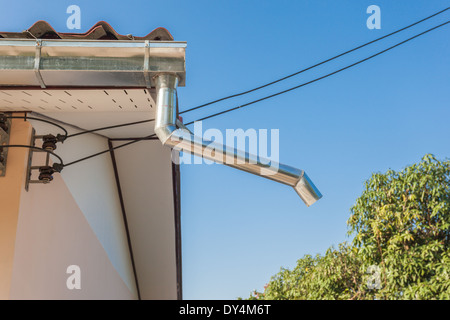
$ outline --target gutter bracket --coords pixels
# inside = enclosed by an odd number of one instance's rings
[[[42,40],[37,38],[36,43],[35,62],[34,66],[34,70],[36,77],[37,80],[41,88],[46,88],[46,86],[44,82],[41,74],[39,68],[40,66],[41,54]]]
[[[146,40],[145,42],[144,51],[145,49],[144,55],[144,59],[143,70],[146,86],[149,90],[151,87],[151,80],[149,72],[149,68],[150,52],[150,47],[149,40]]]
[[[177,128],[185,130],[190,133],[193,133],[178,119],[176,119],[176,124]]]

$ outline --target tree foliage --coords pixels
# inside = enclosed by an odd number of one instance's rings
[[[297,266],[292,270],[282,268],[279,273],[273,276],[263,292],[253,292],[249,299],[395,299],[450,299],[450,161],[438,161],[433,155],[425,155],[420,162],[407,167],[399,172],[390,170],[383,174],[375,173],[365,183],[364,191],[350,210],[351,214],[347,222],[349,229],[348,234],[353,237],[352,243],[344,243],[335,248],[328,249],[324,255],[311,256],[307,255],[297,261]]]

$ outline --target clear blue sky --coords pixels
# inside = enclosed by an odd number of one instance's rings
[[[183,283],[185,299],[231,299],[248,296],[253,289],[260,290],[282,266],[292,268],[302,255],[322,253],[331,246],[348,240],[346,223],[350,208],[363,190],[363,183],[374,172],[384,172],[390,168],[397,170],[420,160],[425,153],[432,153],[442,160],[450,155],[450,26],[446,26],[352,69],[292,92],[204,122],[203,129],[218,128],[224,132],[229,128],[280,129],[280,161],[305,170],[323,194],[323,198],[308,209],[290,187],[220,165],[182,165],[182,211]],[[279,1],[251,0],[108,1],[104,0],[2,1],[0,16],[0,30],[5,31],[20,31],[29,27],[37,20],[47,20],[57,31],[68,32],[66,8],[72,4],[80,5],[82,17],[80,32],[85,32],[98,21],[105,20],[120,33],[142,36],[160,26],[167,28],[176,40],[187,41],[187,85],[179,90],[180,110],[263,84],[296,71],[395,30],[447,7],[450,1],[386,0],[356,1],[316,0]],[[307,81],[356,61],[450,18],[449,12],[410,30],[263,91],[184,115],[186,122]],[[373,3],[381,8],[381,30],[368,30],[366,8]]]

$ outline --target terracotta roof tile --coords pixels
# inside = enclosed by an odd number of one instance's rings
[[[122,35],[117,33],[107,22],[103,21],[98,22],[85,33],[63,33],[55,31],[48,22],[40,20],[36,22],[27,30],[20,32],[0,32],[0,38],[12,38],[31,39],[35,38],[42,39],[79,39],[102,40],[150,40],[173,41],[172,35],[164,28],[158,28],[143,37],[139,37],[130,35]]]

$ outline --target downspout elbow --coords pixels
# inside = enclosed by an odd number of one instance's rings
[[[167,142],[169,142],[173,133],[176,129],[176,127],[171,125],[165,125],[155,128],[155,130],[154,130],[156,135],[163,145],[171,145]]]

